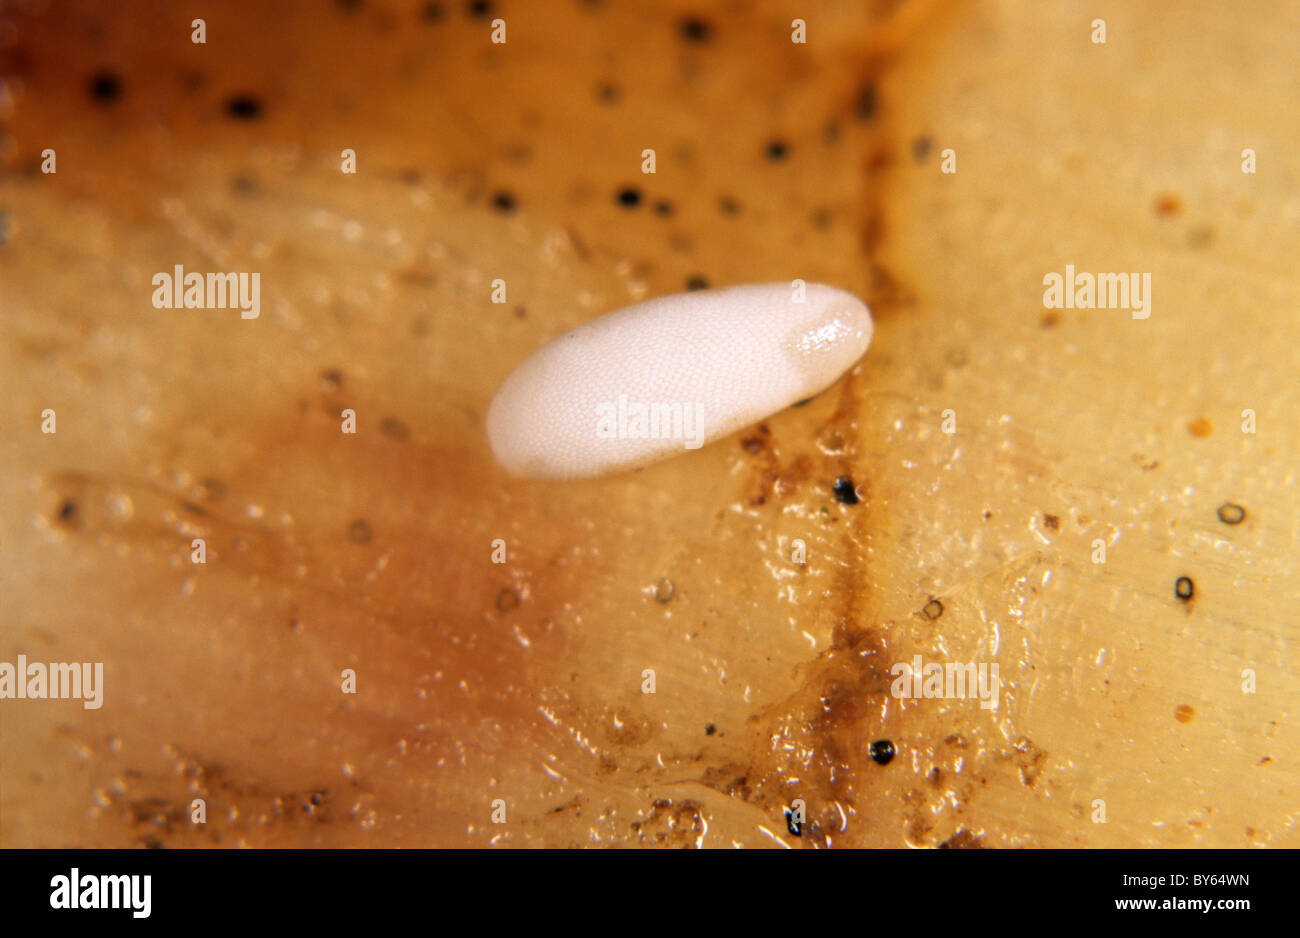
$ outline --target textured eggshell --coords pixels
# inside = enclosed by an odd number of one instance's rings
[[[635,467],[689,449],[683,438],[609,437],[608,422],[602,436],[598,423],[620,401],[681,405],[702,416],[703,442],[717,439],[824,390],[861,357],[870,343],[874,326],[866,305],[850,293],[828,286],[808,283],[801,303],[790,282],[738,286],[665,296],[622,308],[563,333],[528,357],[505,379],[489,406],[486,423],[489,443],[500,464],[514,476],[555,479],[593,477]]]

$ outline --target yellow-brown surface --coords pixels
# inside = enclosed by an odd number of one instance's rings
[[[1294,4],[1136,3],[806,4],[808,43],[792,44],[789,5],[773,3],[358,3],[48,3],[9,18],[0,140],[1,660],[104,661],[104,707],[88,711],[75,701],[0,700],[0,846],[608,845],[1297,846],[1297,508],[1300,171],[1294,77],[1300,14]],[[512,481],[492,461],[481,422],[495,385],[529,352],[564,329],[637,299],[686,288],[801,277],[860,292],[878,317],[875,343],[860,366],[822,396],[715,445],[626,476],[565,485]],[[153,308],[151,277],[178,264],[192,271],[260,271],[263,312]],[[1151,272],[1151,318],[1114,310],[1044,309],[1042,277],[1065,269]],[[891,665],[913,659],[999,663],[1000,703],[891,697]],[[807,807],[801,838],[782,815],[797,798]],[[841,475],[859,488],[854,506],[832,496]],[[867,755],[884,738],[898,751],[886,766]],[[206,18],[207,44],[190,42],[192,18]],[[339,172],[344,148],[356,150],[358,173]],[[190,563],[194,537],[208,544],[207,564]],[[1245,508],[1240,524],[1220,520],[1225,502]],[[358,433],[340,433],[342,410],[357,412]],[[44,148],[57,151],[57,174],[40,172]],[[508,303],[489,301],[494,279],[507,281]],[[1258,152],[1258,173],[1241,172],[1244,148]]]

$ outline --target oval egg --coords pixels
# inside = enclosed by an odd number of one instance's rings
[[[629,469],[708,443],[824,390],[861,357],[871,341],[873,325],[867,306],[854,295],[831,286],[796,282],[744,285],[661,297],[619,309],[562,334],[529,356],[505,379],[490,404],[486,420],[488,441],[500,464],[514,476],[548,479],[586,478]]]

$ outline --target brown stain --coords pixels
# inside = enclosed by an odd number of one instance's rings
[[[234,395],[193,402],[215,440],[238,437],[245,445],[215,448],[195,443],[193,420],[184,414],[162,424],[145,450],[165,455],[170,477],[180,473],[201,481],[179,487],[138,477],[67,470],[46,477],[49,514],[69,532],[67,550],[107,555],[125,548],[140,579],[134,589],[106,587],[102,601],[122,621],[140,624],[164,618],[183,657],[209,654],[208,632],[229,650],[262,645],[271,622],[290,622],[280,654],[302,666],[266,672],[270,694],[296,703],[283,710],[235,680],[232,705],[250,712],[278,712],[294,741],[271,744],[274,734],[254,732],[238,755],[243,764],[315,763],[314,746],[337,747],[363,762],[389,753],[403,739],[428,763],[487,724],[499,724],[503,736],[548,737],[549,725],[538,711],[538,697],[565,666],[562,632],[551,626],[563,601],[581,590],[579,571],[553,568],[545,583],[529,590],[525,616],[517,585],[490,587],[503,568],[488,562],[490,537],[484,532],[481,552],[466,551],[459,506],[484,504],[485,467],[419,443],[395,441],[377,428],[345,437],[336,416],[296,409],[289,400],[256,409]],[[265,835],[268,825],[298,816],[301,798],[267,789],[271,782],[249,780],[234,784],[241,796],[237,817],[263,818],[250,829],[224,819],[224,807],[210,803],[207,833]],[[161,735],[150,743],[134,739],[134,750],[164,745],[188,752],[204,746],[203,734],[168,720],[151,721],[141,716],[137,724]],[[177,620],[173,610],[178,584],[192,577],[204,602]],[[313,527],[300,519],[319,491],[337,502]],[[339,692],[339,671],[354,668],[365,691],[356,701]],[[512,616],[532,644],[530,653],[505,626],[484,624],[484,616]],[[155,790],[147,798],[171,798],[166,817],[189,816],[188,798]],[[204,566],[189,563],[193,537],[205,538],[209,558]],[[261,614],[219,621],[210,617],[220,608],[263,610]],[[162,683],[185,695],[185,669],[164,672]],[[516,574],[538,563],[514,544]],[[157,836],[164,847],[179,833],[163,829]],[[343,649],[344,658],[321,658],[324,649]],[[373,488],[373,479],[388,479],[387,495]],[[300,379],[305,393],[315,379],[309,373]],[[198,777],[222,778],[210,765]],[[133,507],[127,514],[117,507],[125,497]],[[217,720],[225,707],[204,711]],[[179,830],[182,841],[199,835]]]
[[[984,847],[983,838],[963,828],[939,845],[939,849],[980,849]]]
[[[1189,421],[1187,425],[1188,432],[1194,437],[1203,439],[1209,437],[1213,434],[1214,428],[1213,423],[1209,417],[1203,415]]]
[[[1195,719],[1196,711],[1189,705],[1183,704],[1175,708],[1174,715],[1176,720],[1181,723],[1186,724],[1191,722]]]
[[[1164,192],[1157,196],[1153,204],[1153,210],[1157,217],[1164,218],[1172,218],[1182,213],[1184,205],[1182,197],[1178,193],[1172,192]]]
[[[861,842],[866,838],[871,793],[882,777],[869,772],[882,769],[867,757],[871,742],[880,734],[876,716],[890,688],[890,653],[884,630],[872,624],[871,576],[862,549],[880,520],[871,486],[863,486],[859,503],[834,507],[847,523],[839,529],[840,553],[851,561],[837,566],[826,599],[825,619],[831,623],[830,645],[812,660],[799,665],[801,686],[792,696],[755,714],[749,721],[750,761],[725,773],[716,783],[734,795],[739,794],[767,810],[774,830],[785,831],[783,815],[796,797],[806,802],[805,820],[797,844],[808,849]],[[851,474],[858,463],[856,422],[861,409],[861,393],[852,374],[839,383],[836,408],[816,435],[822,443],[813,476],[826,482],[826,502],[833,503],[829,484],[839,476]]]
[[[1013,750],[1007,754],[1019,771],[1022,783],[1027,787],[1035,787],[1045,767],[1047,753],[1039,747],[1028,737],[1022,737],[1017,740]]]
[[[1044,513],[1043,518],[1043,522],[1045,527],[1050,530],[1059,530],[1060,526],[1060,519],[1058,515]]]

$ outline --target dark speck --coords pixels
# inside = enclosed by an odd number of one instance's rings
[[[1215,231],[1210,225],[1199,225],[1189,230],[1187,234],[1187,242],[1190,247],[1196,249],[1202,249],[1207,248],[1213,243],[1215,236]]]
[[[408,440],[410,436],[410,432],[408,427],[404,422],[399,419],[391,417],[386,417],[381,420],[379,427],[380,432],[391,439],[399,442]]]
[[[348,12],[352,12],[361,8],[362,4],[362,0],[336,0],[339,7]]]
[[[504,191],[500,191],[495,194],[492,201],[493,207],[498,211],[504,214],[510,214],[514,212],[516,208],[516,201],[514,197],[511,193]]]
[[[1190,600],[1194,594],[1194,583],[1188,576],[1180,576],[1175,583],[1175,593],[1178,598],[1185,601]]]
[[[1219,518],[1224,524],[1235,525],[1242,523],[1246,515],[1245,509],[1240,505],[1233,503],[1225,503],[1218,508],[1217,513]]]
[[[780,140],[774,140],[769,142],[766,148],[766,155],[768,159],[778,162],[784,160],[788,154],[788,149],[786,144]]]
[[[869,121],[875,117],[877,107],[876,92],[874,86],[868,84],[863,86],[859,91],[855,111],[859,120]]]
[[[616,85],[607,82],[598,86],[596,92],[597,98],[604,103],[609,104],[614,104],[619,101],[621,94],[619,89]]]
[[[231,189],[234,194],[244,196],[254,196],[260,193],[260,184],[256,177],[246,174],[241,173],[234,176],[231,180]]]
[[[791,407],[801,407],[805,406],[815,399],[815,397],[811,397],[795,402]]]
[[[616,192],[616,199],[619,204],[626,208],[633,208],[641,204],[642,198],[640,191],[633,187],[625,187]]]
[[[204,498],[214,501],[219,501],[224,498],[227,493],[227,486],[220,479],[214,478],[205,478],[199,484],[199,490]]]
[[[518,593],[513,589],[509,587],[504,587],[498,594],[496,601],[496,608],[501,612],[508,612],[518,607],[520,603],[520,598]]]
[[[373,532],[371,527],[365,520],[359,519],[350,524],[348,528],[348,538],[355,543],[362,544],[367,543],[373,538]]]
[[[323,387],[327,390],[336,390],[340,389],[343,383],[344,379],[343,373],[338,368],[331,368],[322,372],[321,377]]]
[[[741,209],[740,205],[733,197],[725,195],[719,198],[718,206],[720,211],[724,214],[730,216],[734,216],[739,214]]]
[[[716,732],[716,724],[711,723],[706,726],[705,731],[706,735],[714,735]]]
[[[686,283],[686,290],[691,291],[702,290],[707,289],[709,285],[707,279],[701,276],[695,275],[687,278]]]
[[[888,764],[894,757],[896,752],[893,742],[887,739],[882,739],[874,741],[870,744],[868,752],[871,759],[882,766]]]
[[[1059,530],[1060,524],[1060,520],[1059,516],[1045,513],[1043,516],[1043,522],[1045,527],[1051,530]]]
[[[679,25],[679,34],[684,41],[695,43],[704,43],[710,40],[712,32],[712,27],[707,21],[694,17],[689,17],[682,20]]]
[[[96,100],[105,104],[114,102],[120,98],[122,90],[121,82],[117,75],[109,71],[102,71],[92,76],[89,83],[89,90],[92,97]]]
[[[859,500],[855,487],[850,477],[846,476],[841,476],[836,479],[833,485],[833,489],[834,495],[837,501],[843,504],[852,505],[858,504]]]
[[[473,0],[473,2],[468,3],[466,7],[467,15],[473,18],[483,19],[491,15],[493,11],[491,3],[486,0]]]
[[[654,211],[659,215],[665,217],[671,216],[673,213],[673,207],[671,203],[664,200],[660,200],[654,204]]]
[[[255,120],[261,117],[262,111],[262,104],[255,96],[244,94],[232,96],[227,102],[226,109],[231,117],[238,120]]]
[[[430,2],[424,5],[421,9],[421,18],[426,22],[432,23],[441,21],[444,18],[445,12],[442,4]]]
[[[66,524],[71,524],[77,520],[79,509],[75,500],[68,498],[63,501],[59,508],[58,517],[59,521]]]
[[[933,142],[929,136],[922,136],[915,139],[912,144],[912,151],[913,159],[918,163],[924,162],[929,155],[933,146]]]
[[[931,599],[922,609],[923,614],[929,619],[933,620],[939,618],[943,613],[944,607],[941,601],[937,599]]]

